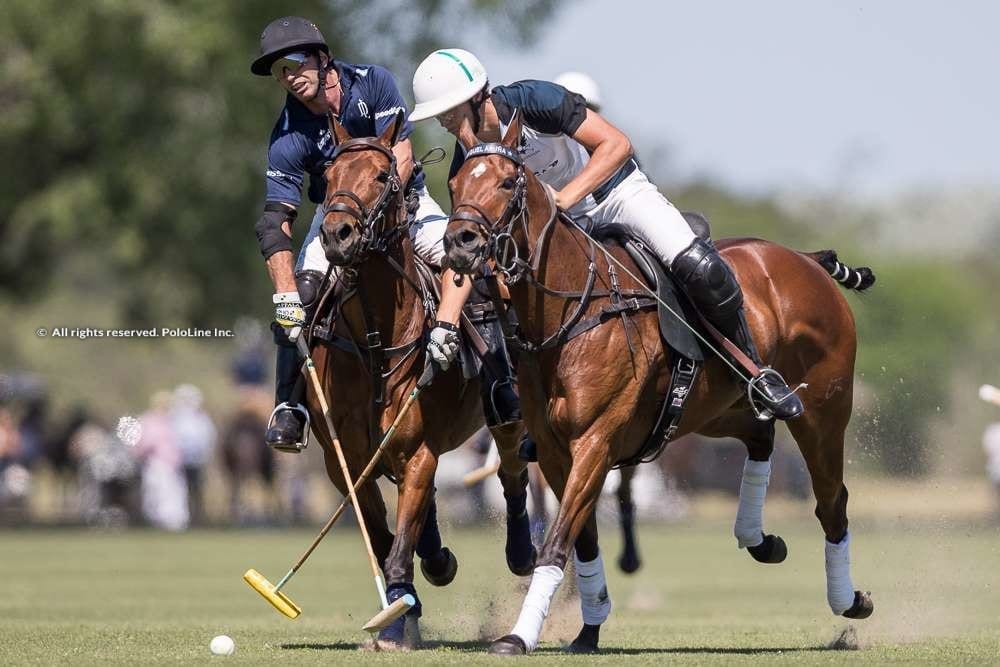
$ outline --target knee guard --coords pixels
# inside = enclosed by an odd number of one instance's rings
[[[743,304],[743,293],[732,270],[713,245],[700,238],[696,238],[689,247],[680,253],[671,263],[671,270],[687,294],[699,309],[710,319],[713,313],[719,317],[727,319],[738,314]]]

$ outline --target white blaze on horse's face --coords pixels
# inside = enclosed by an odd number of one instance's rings
[[[471,176],[475,178],[479,178],[487,169],[486,165],[481,161],[471,172]]]

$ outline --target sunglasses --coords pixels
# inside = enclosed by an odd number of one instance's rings
[[[274,62],[271,67],[271,74],[276,78],[280,79],[284,77],[284,73],[286,69],[296,72],[302,67],[309,58],[310,54],[303,52],[295,52],[286,54]]]

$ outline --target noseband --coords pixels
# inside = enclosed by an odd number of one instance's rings
[[[522,158],[516,151],[500,143],[482,143],[470,149],[465,156],[465,161],[494,155],[498,155],[514,163],[517,170],[514,188],[510,199],[498,218],[494,220],[475,202],[463,202],[454,206],[451,219],[474,223],[484,229],[488,238],[480,253],[480,259],[484,260],[493,255],[497,265],[497,270],[510,276],[518,262],[517,246],[512,237],[512,231],[518,219],[524,220],[526,210],[527,188],[526,172]],[[498,251],[502,251],[505,256],[501,258]],[[459,209],[471,209],[468,213]],[[506,257],[512,251],[513,257]]]
[[[383,250],[399,231],[397,225],[386,235],[385,218],[388,207],[394,196],[401,188],[401,183],[397,169],[395,154],[375,139],[367,137],[348,139],[337,146],[326,168],[331,168],[339,156],[349,151],[374,150],[386,156],[390,162],[388,175],[383,189],[376,201],[370,208],[352,191],[340,190],[327,194],[324,205],[326,213],[335,212],[344,213],[355,219],[361,228],[361,241],[352,264],[358,263],[372,250]],[[331,201],[339,197],[348,198],[354,205]]]

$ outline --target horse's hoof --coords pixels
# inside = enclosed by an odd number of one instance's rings
[[[378,639],[374,638],[366,641],[361,647],[362,651],[377,652],[406,652],[412,650],[405,645],[391,640]]]
[[[513,561],[508,553],[507,564],[510,571],[517,576],[527,576],[532,574],[537,560],[537,551],[532,544],[530,556],[525,563],[520,564],[513,562]]]
[[[576,638],[566,649],[568,653],[575,654],[593,654],[599,652],[598,644],[600,625],[587,625],[585,624]]]
[[[772,535],[764,535],[762,543],[754,547],[747,547],[747,550],[756,561],[763,563],[777,564],[783,562],[787,556],[787,547],[784,541],[780,536]]]
[[[629,552],[624,552],[618,560],[618,565],[621,571],[626,574],[632,574],[638,571],[641,567],[641,561],[637,553]]]
[[[527,648],[523,640],[517,635],[510,634],[502,637],[492,642],[489,648],[488,653],[492,655],[519,656],[527,654]]]
[[[853,606],[843,613],[842,616],[852,619],[866,619],[873,613],[874,607],[870,592],[855,591],[855,596]]]
[[[420,569],[425,579],[431,584],[435,586],[445,586],[451,583],[454,579],[456,575],[458,567],[458,561],[454,554],[446,547],[442,547],[441,551],[434,557],[420,560]]]

